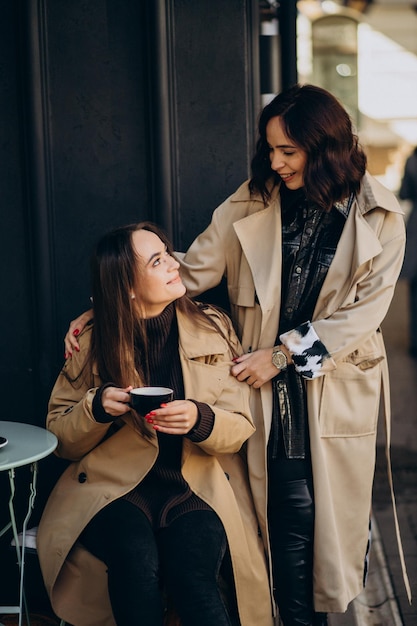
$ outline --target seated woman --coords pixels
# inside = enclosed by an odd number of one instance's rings
[[[79,339],[80,351],[67,361],[57,380],[50,399],[47,426],[59,439],[57,455],[72,461],[52,491],[41,520],[38,535],[38,551],[43,576],[55,613],[75,626],[163,626],[165,599],[170,598],[183,626],[272,626],[271,600],[263,549],[240,449],[254,431],[248,404],[249,387],[230,375],[230,366],[241,348],[228,318],[215,308],[199,306],[187,298],[169,242],[154,225],[143,223],[112,230],[99,241],[92,262],[92,285],[95,323],[86,327]],[[174,399],[142,417],[129,406],[131,388],[148,385],[167,386],[174,390]],[[225,602],[219,581],[221,570],[229,570],[234,602]]]

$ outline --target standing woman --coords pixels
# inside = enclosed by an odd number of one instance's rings
[[[181,274],[191,297],[216,286],[226,274],[232,315],[245,353],[236,359],[231,373],[251,387],[251,406],[257,429],[247,448],[251,486],[265,547],[270,550],[276,600],[284,626],[325,626],[328,612],[345,612],[349,602],[361,592],[366,576],[377,423],[383,376],[385,390],[388,384],[386,357],[380,326],[388,310],[403,259],[405,237],[403,215],[395,196],[366,172],[366,158],[353,131],[350,117],[335,97],[325,90],[311,85],[297,85],[276,96],[261,112],[256,152],[252,162],[252,176],[214,212],[211,223],[181,259]],[[65,344],[69,354],[76,345],[75,336],[88,315],[72,323]]]
[[[47,427],[58,436],[58,455],[72,462],[52,491],[41,520],[38,537],[38,552],[45,582],[55,613],[76,626],[162,626],[164,618],[164,593],[174,606],[183,626],[272,625],[272,609],[264,553],[240,448],[255,430],[250,416],[248,387],[229,374],[232,361],[240,346],[227,317],[211,307],[201,308],[187,298],[169,242],[157,228],[145,223],[119,228],[100,239],[92,263],[94,324],[87,327],[79,339],[80,351],[63,367],[50,397]],[[129,405],[131,388],[145,385],[168,386],[174,390],[174,400],[143,416],[133,413]],[[221,590],[220,574],[228,574],[230,603],[226,603]]]
[[[313,85],[296,86],[274,98],[259,117],[259,136],[250,180],[215,211],[210,226],[194,242],[182,261],[182,275],[191,295],[210,288],[226,273],[233,316],[246,353],[237,359],[232,373],[253,388],[252,409],[258,431],[248,444],[248,458],[252,488],[263,534],[270,542],[276,600],[284,626],[327,625],[327,612],[344,612],[349,602],[360,593],[365,582],[378,414],[386,357],[380,327],[391,301],[404,253],[404,221],[395,196],[366,173],[366,158],[357,141],[347,112],[330,93]]]

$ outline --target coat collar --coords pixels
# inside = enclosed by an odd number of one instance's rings
[[[394,204],[392,193],[375,178],[368,173],[362,178],[361,189],[357,197],[358,205],[361,213],[364,214],[377,207],[382,207],[388,211],[403,214],[403,210],[398,202]],[[249,181],[245,181],[230,198],[231,202],[253,202],[257,210],[261,210],[263,203],[262,199],[259,193],[251,194],[249,188]],[[280,185],[277,185],[272,189],[270,202],[267,206],[272,205],[277,198]]]
[[[273,189],[269,203],[265,206],[259,193],[251,195],[247,183],[244,183],[231,198],[231,202],[242,202],[250,205],[249,215],[235,222],[233,226],[249,266],[257,297],[263,313],[271,312],[279,307],[280,303],[278,299],[277,287],[281,273],[281,218],[279,200],[279,185]]]
[[[180,311],[176,310],[178,324],[179,344],[182,351],[186,358],[192,359],[197,357],[215,354],[225,354],[228,350],[228,346],[222,336],[218,333],[210,334],[210,338],[208,339],[206,330],[197,328],[193,321]],[[98,371],[97,364],[93,363],[93,374],[98,377]],[[91,333],[91,326],[89,330]]]
[[[377,234],[368,222],[367,213],[379,207],[389,212],[403,214],[402,210],[392,193],[371,176],[367,174],[363,179],[360,192],[355,198],[342,233],[334,258],[331,264],[316,304],[313,320],[319,317],[327,317],[340,306],[351,287],[357,279],[360,268],[364,267],[366,263],[380,254],[382,250],[382,246]]]
[[[278,318],[280,303],[278,286],[280,282],[281,270],[281,218],[278,185],[273,190],[269,204],[265,206],[260,195],[255,194],[251,195],[246,181],[231,197],[231,202],[241,202],[250,203],[249,215],[235,222],[234,228],[251,271],[257,297],[265,319],[265,314],[272,313]],[[360,193],[355,197],[333,261],[323,286],[321,296],[325,295],[328,287],[333,293],[332,285],[344,285],[347,280],[352,281],[359,266],[375,256],[381,251],[381,245],[375,232],[367,222],[365,215],[373,209],[381,207],[386,211],[402,214],[403,210],[390,192],[371,175],[367,174],[363,178]],[[315,311],[322,309],[323,302],[320,297]],[[327,303],[332,300],[326,294]]]
[[[219,333],[212,333],[209,338],[205,329],[199,329],[192,320],[180,311],[177,310],[178,327],[179,335],[179,342],[180,348],[185,357],[192,359],[202,356],[206,356],[214,354],[224,354],[229,350],[225,340]]]
[[[363,215],[375,208],[380,207],[387,211],[395,213],[403,214],[403,211],[399,203],[393,201],[393,194],[376,179],[367,172],[362,180],[361,189],[357,197],[358,206],[361,213]]]

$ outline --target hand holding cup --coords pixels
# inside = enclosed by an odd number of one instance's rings
[[[142,416],[146,415],[155,409],[159,408],[162,403],[172,402],[173,398],[173,392],[172,388],[149,386],[134,388],[130,391],[130,406]]]

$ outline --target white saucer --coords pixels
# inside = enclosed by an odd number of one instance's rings
[[[0,448],[4,447],[8,442],[7,438],[3,437],[0,436]]]

